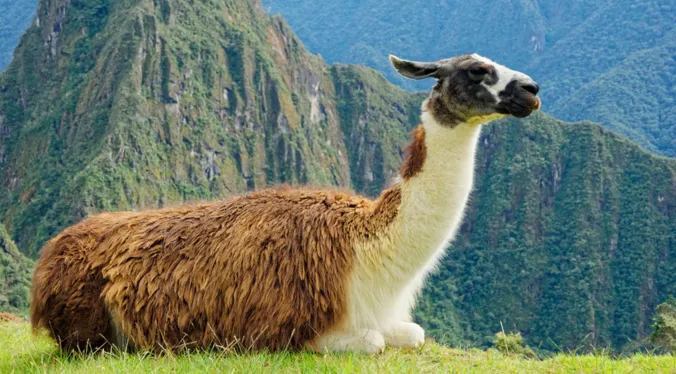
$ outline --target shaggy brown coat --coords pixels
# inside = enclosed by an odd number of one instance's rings
[[[45,246],[35,271],[32,290],[31,320],[34,328],[46,328],[63,349],[94,349],[114,343],[121,344],[120,335],[126,337],[132,346],[142,349],[206,348],[215,345],[227,345],[237,342],[239,347],[276,350],[285,348],[300,349],[321,333],[340,323],[346,315],[348,276],[355,260],[354,243],[376,235],[395,218],[400,204],[400,187],[394,186],[373,202],[361,197],[323,191],[296,190],[285,188],[258,192],[225,201],[144,212],[123,212],[95,216],[65,230]]]

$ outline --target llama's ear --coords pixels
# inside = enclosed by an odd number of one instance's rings
[[[403,60],[391,54],[389,57],[391,63],[398,73],[408,78],[415,79],[422,79],[432,77],[439,78],[439,73],[440,67],[437,63],[433,62],[428,63]]]

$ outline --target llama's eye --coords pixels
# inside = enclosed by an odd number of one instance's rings
[[[486,68],[480,67],[471,68],[469,72],[474,76],[480,77],[485,75],[488,74],[488,70]]]

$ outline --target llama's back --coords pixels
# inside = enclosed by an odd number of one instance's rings
[[[347,280],[354,261],[354,239],[368,232],[364,217],[373,209],[369,201],[335,193],[292,190],[269,190],[221,202],[136,213],[111,214],[92,218],[98,222],[110,221],[87,232],[87,225],[82,226],[83,233],[72,227],[49,243],[38,265],[33,289],[34,297],[33,326],[50,328],[56,340],[73,333],[72,329],[55,330],[52,326],[56,322],[65,326],[75,326],[79,336],[95,340],[94,333],[114,341],[112,324],[137,347],[155,349],[225,345],[235,342],[246,348],[301,348],[318,334],[338,324],[345,317]],[[69,308],[76,311],[58,315]]]

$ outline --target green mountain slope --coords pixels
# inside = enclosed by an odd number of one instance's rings
[[[676,158],[676,118],[659,113],[672,111],[676,100],[673,44],[676,39],[676,8],[672,2],[660,0],[576,1],[517,1],[495,0],[488,1],[396,2],[377,0],[335,2],[328,0],[264,0],[270,12],[281,12],[312,50],[321,53],[330,62],[361,63],[381,70],[394,82],[407,88],[428,88],[430,83],[417,83],[399,77],[390,68],[386,57],[389,52],[413,59],[432,60],[461,53],[476,52],[528,73],[541,83],[544,109],[557,117],[568,121],[591,120],[602,124],[639,143],[648,150]],[[647,111],[647,103],[660,105],[652,108],[652,117]]]
[[[555,44],[552,48],[530,64],[529,68],[547,87],[542,94],[543,102],[549,102],[547,109],[557,117],[567,120],[587,119],[599,122],[639,143],[647,149],[676,158],[676,117],[665,115],[674,110],[676,77],[674,45],[676,38],[676,7],[672,3],[659,0],[641,1],[620,0],[611,2]]]
[[[32,261],[25,258],[19,251],[2,225],[0,225],[0,312],[24,313],[28,308],[30,277],[33,265]]]
[[[542,83],[545,109],[559,118],[570,121],[586,119],[601,123],[644,146],[648,150],[673,157],[676,153],[674,138],[676,123],[672,117],[656,115],[646,120],[646,97],[629,89],[641,85],[646,78],[654,81],[660,107],[670,111],[673,106],[673,52],[649,54],[653,49],[664,52],[675,37],[676,7],[662,0],[620,1],[601,1],[579,0],[570,2],[543,1],[539,2],[494,0],[488,2],[476,1],[448,1],[425,4],[406,2],[395,3],[378,0],[337,2],[322,0],[265,0],[266,10],[283,13],[311,50],[319,52],[330,62],[359,63],[379,69],[392,81],[406,88],[427,89],[430,83],[407,80],[393,73],[385,56],[390,52],[417,59],[435,59],[465,52],[479,52],[517,69],[527,71]],[[3,0],[0,4],[0,37],[0,70],[8,63],[19,35],[32,18],[35,1],[21,2]],[[583,101],[582,109],[569,103]],[[623,90],[625,94],[616,96],[616,90]],[[592,93],[589,89],[590,81],[595,86]],[[626,70],[629,65],[638,70]]]
[[[20,247],[31,257],[37,256],[40,245],[64,227],[92,213],[103,210],[136,209],[191,200],[212,199],[280,183],[350,186],[350,155],[359,151],[357,142],[362,141],[364,159],[360,161],[366,179],[381,186],[398,168],[400,145],[417,119],[411,116],[410,96],[400,89],[394,89],[377,73],[353,67],[329,67],[319,58],[306,52],[297,38],[280,18],[269,18],[257,1],[150,1],[67,0],[40,3],[38,14],[40,21],[25,33],[14,60],[0,80],[0,184],[9,192],[0,196],[0,215]],[[400,133],[396,141],[369,155],[369,146],[380,139],[381,129],[371,133],[367,120],[375,125],[386,120]],[[345,105],[334,92],[355,75],[361,80],[362,95],[374,99],[371,106],[356,114],[365,103],[354,90]],[[401,109],[387,113],[395,100]]]
[[[676,58],[676,32],[671,41],[665,45],[635,52],[619,64],[592,81],[585,84],[573,94],[559,100],[551,107],[551,113],[573,120],[582,120],[586,118],[593,118],[605,124],[608,128],[637,141],[651,151],[668,150],[676,150]],[[672,152],[664,152],[672,156],[676,155]]]
[[[220,198],[277,183],[349,186],[368,195],[375,195],[397,171],[408,132],[417,124],[422,95],[409,93],[388,83],[382,75],[362,66],[326,65],[320,57],[310,55],[282,19],[268,16],[258,1],[126,0],[43,0],[38,7],[38,21],[25,33],[14,60],[0,79],[0,189],[0,218],[25,254],[35,258],[42,243],[62,229],[90,214],[103,210],[141,209],[193,200]],[[482,139],[476,193],[461,235],[424,295],[416,317],[437,337],[445,342],[482,344],[504,324],[507,330],[521,330],[530,345],[552,341],[565,348],[577,347],[586,338],[588,344],[624,346],[627,340],[644,336],[653,307],[674,291],[676,182],[674,160],[656,157],[594,124],[563,124],[543,114],[524,121],[508,121],[488,126]]]
[[[0,73],[9,64],[12,58],[12,52],[17,44],[20,36],[27,28],[34,16],[37,0],[0,0]]]

